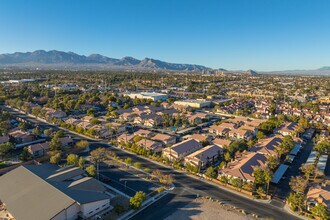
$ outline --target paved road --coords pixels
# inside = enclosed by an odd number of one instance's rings
[[[210,196],[214,198],[250,212],[258,214],[261,217],[265,217],[273,219],[284,219],[288,220],[299,219],[283,210],[270,204],[257,202],[240,195],[228,191],[212,184],[197,179],[157,164],[146,159],[133,154],[130,154],[117,148],[111,147],[109,149],[115,152],[121,158],[131,157],[133,162],[139,161],[143,167],[147,167],[152,170],[157,169],[161,170],[165,174],[170,174],[174,175],[176,189],[170,194],[141,212],[133,219],[163,219],[176,211],[177,209],[182,207],[193,200],[197,195]],[[15,112],[17,116],[23,117],[34,123],[37,123],[43,126],[47,125],[45,123],[37,121],[33,118],[28,117],[25,115]],[[98,141],[92,141],[92,147],[103,147],[107,146],[106,144]],[[75,134],[69,132],[72,137],[78,140],[80,139],[84,139]],[[50,126],[55,129],[57,126]]]

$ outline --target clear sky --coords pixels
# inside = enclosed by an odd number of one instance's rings
[[[325,66],[330,66],[330,0],[103,0],[0,0],[0,53],[5,53],[33,51],[38,49],[71,51],[86,55],[97,53],[111,57],[118,58],[125,56],[132,56],[139,59],[150,57],[170,62],[200,64],[215,68],[269,70],[304,69],[313,69]]]

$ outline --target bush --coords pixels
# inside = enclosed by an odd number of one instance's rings
[[[94,177],[96,176],[96,169],[94,165],[91,165],[86,168],[86,172],[87,172],[89,176]]]
[[[135,162],[134,165],[135,168],[140,169],[142,168],[142,166],[140,162]]]
[[[163,187],[159,187],[158,189],[157,187],[157,192],[160,193],[164,192],[165,190],[165,188]]]
[[[129,157],[125,159],[125,163],[129,165],[132,163],[132,159]]]
[[[152,171],[148,168],[144,168],[144,172],[149,173]]]
[[[131,208],[135,209],[139,209],[141,206],[143,202],[146,198],[146,194],[144,192],[140,191],[138,192],[134,195],[135,196],[130,198],[130,204]]]

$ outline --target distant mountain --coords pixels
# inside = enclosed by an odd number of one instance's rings
[[[146,58],[142,60],[139,60],[132,57],[125,57],[121,59],[110,58],[99,54],[92,54],[88,56],[81,55],[71,52],[66,52],[53,50],[49,51],[39,50],[35,50],[37,51],[24,53],[18,52],[10,54],[0,54],[0,68],[18,68],[61,69],[92,69],[96,70],[123,69],[146,70],[175,71],[200,72],[204,70],[212,70],[212,69],[201,65],[187,64],[180,64],[170,63],[150,58]]]
[[[325,66],[323,67],[318,69],[318,70],[323,71],[330,71],[330,66]]]
[[[255,71],[250,69],[245,72],[245,73],[249,75],[255,75],[259,74]]]

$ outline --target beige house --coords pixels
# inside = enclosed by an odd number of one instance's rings
[[[212,141],[213,144],[218,146],[222,148],[226,147],[224,146],[229,146],[232,142],[233,141],[225,139],[217,138]]]
[[[212,125],[211,127],[210,125],[209,132],[210,133],[220,136],[225,136],[230,130],[230,129],[225,127],[216,125]]]
[[[250,131],[241,129],[240,128],[238,129],[234,129],[230,130],[228,134],[229,138],[240,140],[242,140],[243,139],[248,141],[252,139],[252,133]]]
[[[311,187],[310,187],[307,194],[307,200],[308,208],[310,208],[318,204],[319,203],[325,206],[329,211],[330,209],[330,187],[328,186],[315,185]]]
[[[158,141],[162,142],[164,146],[167,146],[172,145],[176,143],[176,137],[174,136],[172,136],[164,134],[157,133],[153,138],[152,136],[152,139]]]
[[[31,154],[33,158],[44,156],[49,150],[50,146],[49,147],[49,142],[44,142],[46,143],[39,143],[28,146],[28,148],[27,148],[29,153]]]
[[[189,139],[176,144],[175,144],[171,147],[163,149],[163,156],[168,158],[171,160],[178,160],[182,159],[186,156],[202,148],[202,144],[199,142],[193,139]]]
[[[139,141],[138,140],[137,145],[142,147],[146,149],[146,150],[150,150],[155,153],[158,153],[162,151],[163,147],[162,143],[160,142],[158,142],[146,139],[143,139]]]
[[[298,128],[298,127],[297,123],[292,122],[288,122],[281,126],[281,127],[277,132],[282,135],[284,136],[289,135],[294,135]]]

